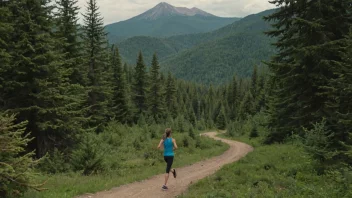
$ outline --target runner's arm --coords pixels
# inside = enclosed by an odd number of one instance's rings
[[[178,147],[176,143],[176,140],[174,139],[173,138],[173,142],[174,148],[173,148],[175,151]]]
[[[162,139],[161,139],[157,148],[158,149],[160,149],[164,140]]]

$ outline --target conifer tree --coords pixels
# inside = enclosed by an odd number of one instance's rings
[[[30,148],[35,149],[37,153],[37,157],[42,157],[46,152],[51,150],[55,147],[66,147],[71,146],[75,138],[75,134],[81,131],[80,125],[81,121],[79,107],[81,102],[79,97],[73,95],[83,90],[80,86],[72,86],[67,81],[67,70],[63,65],[63,57],[61,52],[56,50],[57,41],[52,36],[53,27],[51,14],[52,8],[47,1],[37,1],[21,0],[19,1],[10,1],[10,9],[13,15],[12,22],[16,29],[11,36],[9,43],[13,42],[11,47],[12,65],[7,71],[9,75],[4,76],[5,80],[9,85],[3,93],[5,103],[4,108],[17,114],[18,122],[28,120],[27,130],[32,132],[35,141],[31,141]]]
[[[176,101],[177,103],[176,96],[176,91],[177,93],[175,81],[173,77],[172,77],[170,72],[169,71],[168,76],[166,82],[165,98],[165,102],[169,113],[171,113],[172,117],[175,118],[177,117],[177,110]]]
[[[250,90],[252,95],[255,101],[256,97],[257,99],[258,89],[258,79],[257,66],[255,66],[253,70],[253,72],[251,80],[251,88]]]
[[[113,51],[112,59],[113,77],[113,107],[115,118],[119,121],[123,123],[127,122],[129,119],[129,111],[127,98],[126,93],[127,95],[126,84],[126,77],[122,67],[121,58],[117,47]]]
[[[108,106],[111,92],[109,85],[108,87],[107,71],[106,71],[108,67],[106,34],[104,30],[103,19],[100,15],[96,0],[89,0],[86,8],[86,12],[84,15],[83,37],[84,47],[84,64],[86,68],[88,76],[87,88],[89,89],[87,105],[89,106],[88,116],[90,116],[90,126],[94,127],[101,126],[107,119],[109,115],[107,107]]]
[[[70,83],[84,85],[84,77],[85,73],[82,67],[82,49],[82,44],[79,40],[80,34],[79,36],[78,14],[79,7],[76,5],[78,0],[56,0],[56,6],[57,10],[56,14],[55,35],[57,37],[59,44],[58,48],[60,48],[64,54],[64,59],[65,61],[64,66],[69,69],[70,75],[69,74]]]
[[[133,98],[134,104],[136,108],[136,116],[137,118],[143,113],[147,110],[146,98],[147,86],[147,81],[146,83],[147,77],[146,70],[146,66],[143,60],[143,56],[141,52],[140,52],[138,56],[137,62],[134,73],[133,90]]]
[[[162,96],[162,89],[160,76],[159,69],[160,67],[157,59],[157,55],[155,53],[153,56],[151,69],[149,77],[150,78],[149,82],[148,97],[148,106],[151,116],[153,116],[156,121],[163,115],[163,109],[164,111],[163,104],[164,102]]]
[[[15,197],[20,196],[23,192],[29,188],[33,188],[37,190],[41,190],[41,185],[34,185],[30,183],[30,180],[33,176],[31,172],[31,169],[37,162],[33,160],[34,151],[26,154],[25,155],[26,147],[31,140],[28,133],[25,134],[26,122],[22,122],[18,124],[14,124],[15,122],[15,116],[10,116],[0,113],[0,146],[1,150],[0,155],[0,197]]]
[[[347,34],[351,25],[351,2],[348,0],[333,0],[311,1],[302,0],[294,1],[273,0],[272,3],[280,7],[277,12],[265,18],[267,21],[274,21],[274,30],[267,32],[268,36],[277,37],[277,41],[275,45],[278,49],[278,54],[273,57],[272,61],[268,64],[273,76],[271,80],[275,85],[275,90],[272,91],[276,99],[271,100],[272,111],[270,125],[273,130],[268,137],[268,142],[283,141],[285,137],[293,132],[298,133],[302,126],[307,128],[311,128],[313,123],[320,122],[322,117],[326,117],[328,126],[332,122],[327,105],[330,96],[325,89],[331,81],[339,77],[335,71],[338,66],[341,62],[343,53],[337,49],[347,44],[341,42]]]
[[[224,111],[224,109],[222,106],[221,109],[219,113],[216,118],[216,125],[218,129],[224,130],[226,127],[226,119]]]
[[[7,89],[11,89],[11,85],[7,83],[9,83],[6,78],[10,75],[11,75],[10,70],[11,72],[11,51],[10,53],[11,47],[11,43],[10,36],[14,30],[13,25],[11,22],[10,18],[12,14],[11,13],[9,9],[9,2],[7,1],[0,1],[0,109],[4,108],[5,102],[5,94]]]

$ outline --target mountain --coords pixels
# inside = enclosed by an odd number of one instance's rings
[[[128,20],[115,23],[105,26],[105,29],[108,34],[109,43],[115,43],[134,36],[142,36],[165,37],[177,35],[201,33],[212,31],[232,23],[240,18],[228,18],[218,17],[194,7],[190,9],[183,7],[175,7],[169,4],[163,2],[158,4],[153,8],[139,15]]]
[[[130,64],[135,64],[138,52],[142,51],[147,64],[150,65],[153,53],[156,52],[161,63],[161,70],[165,72],[170,71],[177,77],[193,81],[210,84],[219,84],[228,81],[232,76],[235,73],[241,76],[250,76],[253,66],[260,64],[262,60],[267,60],[274,52],[270,44],[274,41],[262,33],[270,29],[270,25],[261,18],[274,12],[274,10],[269,10],[260,13],[248,16],[231,24],[214,31],[206,33],[184,35],[174,36],[166,38],[159,38],[144,36],[130,38],[118,44],[117,45],[124,60]]]
[[[208,84],[220,84],[229,81],[235,73],[243,77],[251,76],[254,65],[260,65],[263,60],[268,60],[276,52],[271,45],[274,41],[263,33],[270,29],[270,24],[264,21],[261,17],[271,14],[275,10],[270,10],[255,15],[251,15],[237,22],[213,32],[206,34],[187,36],[191,38],[181,40],[194,40],[194,46],[173,54],[165,56],[161,61],[162,71],[169,71],[179,78],[196,82]]]

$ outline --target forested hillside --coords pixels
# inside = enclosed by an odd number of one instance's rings
[[[165,72],[171,71],[176,77],[200,83],[212,84],[218,84],[226,82],[232,77],[228,74],[236,73],[241,76],[249,76],[255,64],[260,65],[262,60],[266,60],[275,52],[269,43],[273,41],[264,35],[264,31],[268,30],[270,26],[269,23],[265,22],[262,17],[273,12],[273,10],[269,10],[258,14],[248,16],[232,24],[215,31],[207,33],[177,36],[166,38],[138,37],[134,37],[117,44],[121,50],[121,54],[130,65],[135,61],[135,57],[141,49],[144,53],[147,61],[151,61],[152,54],[155,52],[159,55],[162,67],[161,70]]]

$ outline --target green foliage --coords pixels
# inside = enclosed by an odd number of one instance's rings
[[[226,127],[226,119],[223,107],[222,108],[219,113],[216,119],[216,124],[218,129],[224,130]]]
[[[328,165],[332,163],[333,157],[338,154],[336,151],[329,151],[329,147],[331,146],[332,142],[331,138],[334,136],[333,132],[329,131],[326,126],[326,121],[324,118],[321,122],[317,123],[314,124],[312,129],[308,130],[309,129],[304,128],[304,132],[305,134],[304,139],[305,147],[309,153],[311,153],[313,157],[314,158],[322,163],[322,167],[324,170],[324,165]]]
[[[259,136],[257,127],[254,125],[249,135],[250,138],[255,138]]]
[[[55,174],[71,171],[71,167],[70,164],[66,161],[68,161],[67,158],[63,152],[60,152],[56,147],[51,153],[47,154],[45,158],[41,160],[39,165],[39,170],[40,170],[46,173]]]
[[[146,67],[143,58],[142,52],[140,52],[138,56],[137,63],[135,69],[133,85],[133,91],[132,89],[133,94],[133,98],[134,104],[136,108],[136,114],[139,115],[147,110],[146,98],[147,86],[147,80]]]
[[[69,71],[69,79],[71,83],[75,84],[79,84],[83,85],[85,81],[85,76],[86,74],[82,64],[82,44],[80,40],[78,20],[78,13],[79,7],[76,5],[78,1],[76,0],[57,0],[56,3],[55,24],[55,30],[54,34],[58,41],[58,48],[63,54],[65,60],[64,65]]]
[[[123,71],[121,59],[118,49],[113,47],[112,51],[111,61],[113,72],[113,99],[112,97],[113,103],[113,107],[115,119],[121,122],[121,123],[125,123],[130,121],[130,113],[128,103],[127,92],[126,75],[124,71]]]
[[[37,190],[41,190],[40,185],[32,185],[30,179],[33,178],[32,168],[37,162],[32,159],[34,152],[26,153],[25,149],[29,142],[34,139],[29,138],[29,134],[25,132],[25,127],[27,124],[27,122],[23,122],[15,125],[15,115],[10,116],[0,113],[0,146],[1,150],[0,157],[0,180],[1,184],[0,189],[0,197],[15,197],[20,195],[24,192],[29,188],[33,188]]]
[[[89,0],[86,8],[86,12],[84,15],[83,35],[82,35],[84,47],[83,58],[85,70],[87,73],[88,80],[87,84],[88,92],[88,96],[87,104],[89,107],[88,116],[90,117],[89,124],[92,127],[97,127],[98,131],[102,129],[102,125],[111,114],[108,110],[109,101],[111,96],[111,87],[109,83],[112,71],[109,66],[107,47],[106,34],[104,31],[103,20],[99,12],[96,0]]]
[[[132,64],[140,49],[144,52],[147,62],[151,61],[152,55],[156,52],[161,62],[162,72],[167,72],[171,71],[176,77],[195,82],[206,84],[220,84],[229,81],[235,72],[240,76],[249,76],[252,72],[251,66],[258,64],[263,60],[268,60],[268,57],[274,53],[270,44],[271,40],[264,36],[262,32],[269,29],[269,24],[263,21],[262,17],[274,12],[271,10],[246,17],[232,24],[212,32],[197,34],[188,34],[166,38],[134,37],[119,43],[121,54],[128,63]]]
[[[158,120],[158,118],[163,116],[164,112],[164,101],[162,95],[162,87],[159,70],[160,67],[158,61],[156,54],[154,54],[153,57],[151,69],[150,73],[149,78],[148,101],[148,106],[151,116],[156,120]]]
[[[99,173],[105,169],[104,164],[104,154],[105,150],[103,150],[101,143],[98,138],[94,136],[89,134],[85,134],[82,138],[81,142],[79,143],[77,148],[73,151],[71,157],[71,161],[73,168],[73,170],[78,171],[82,171],[82,175],[87,175]]]
[[[279,40],[274,44],[277,48],[278,52],[268,64],[272,73],[271,84],[272,82],[271,117],[270,125],[273,129],[273,133],[268,136],[268,142],[278,142],[282,141],[293,132],[297,134],[301,126],[307,128],[311,127],[311,123],[319,122],[322,117],[326,117],[329,128],[333,127],[335,117],[331,114],[339,109],[337,101],[334,101],[334,107],[330,108],[332,104],[326,105],[333,98],[340,98],[339,94],[328,91],[336,88],[329,85],[339,77],[338,71],[342,71],[342,66],[345,62],[344,58],[347,48],[347,43],[345,39],[348,33],[352,22],[350,16],[351,10],[350,1],[346,0],[338,1],[316,1],[310,2],[303,0],[296,1],[292,3],[279,0],[270,2],[282,8],[275,13],[266,17],[266,20],[274,22],[274,29],[266,33],[271,37],[275,37]],[[340,141],[342,135],[337,135],[345,132],[338,130],[334,130],[337,136],[336,141]],[[323,13],[330,12],[329,16]]]
[[[259,146],[252,152],[238,162],[225,166],[215,174],[200,181],[192,185],[187,193],[180,197],[234,197],[265,197],[348,197],[351,195],[349,179],[338,172],[333,172],[328,175],[319,175],[315,172],[312,160],[299,145],[281,145]],[[345,170],[344,175],[351,174],[350,170]],[[344,184],[340,183],[345,180]]]

